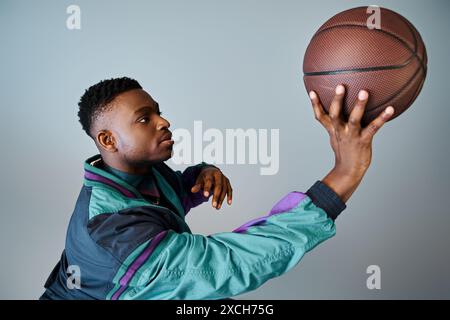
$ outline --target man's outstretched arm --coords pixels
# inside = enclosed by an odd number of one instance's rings
[[[328,203],[335,200],[324,199],[324,191],[333,194],[329,188],[320,182],[305,193],[295,191],[288,194],[273,207],[268,214],[251,221],[230,232],[217,233],[207,236],[185,232],[178,233],[173,230],[141,227],[137,228],[139,213],[127,212],[126,217],[133,221],[134,230],[153,230],[153,234],[148,234],[151,238],[134,249],[122,263],[122,266],[114,277],[112,289],[107,295],[108,299],[221,299],[252,291],[271,279],[281,275],[293,268],[307,252],[335,234],[334,220],[340,211],[329,214],[314,204],[308,194],[312,194]],[[346,206],[339,200],[332,207],[342,209]],[[131,224],[124,222],[119,228],[124,231]]]
[[[135,250],[125,262],[120,274],[115,277],[114,287],[107,297],[114,299],[218,299],[232,296],[254,290],[268,280],[286,272],[296,265],[305,253],[335,234],[335,226],[334,221],[360,183],[371,162],[373,136],[393,114],[393,108],[389,107],[366,128],[361,128],[360,123],[368,97],[366,92],[361,93],[347,123],[341,117],[340,112],[345,89],[341,86],[336,89],[336,95],[331,105],[329,114],[325,114],[318,96],[314,92],[310,94],[316,118],[329,131],[331,143],[336,159],[335,166],[325,178],[316,182],[306,193],[291,192],[273,207],[268,215],[249,222],[233,231],[206,236],[187,233],[177,233],[172,230],[161,230],[150,239]]]

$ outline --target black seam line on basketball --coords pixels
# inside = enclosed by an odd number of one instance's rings
[[[427,67],[424,63],[423,60],[418,57],[418,40],[416,36],[416,31],[419,36],[420,36],[420,34],[417,30],[407,19],[402,16],[400,16],[408,27],[414,39],[414,52],[416,56],[421,64],[423,69],[424,69],[424,77],[426,77],[427,73]],[[425,44],[424,44],[422,39],[423,49],[424,47],[423,54],[423,58],[425,58],[426,52]]]
[[[322,33],[329,30],[342,27],[353,27],[367,29],[370,31],[376,31],[384,33],[393,37],[401,42],[408,48],[410,52],[416,52],[409,45],[405,40],[394,34],[390,32],[380,29],[375,28],[373,29],[369,29],[366,24],[342,24],[340,25],[336,25],[330,26],[318,31],[314,34],[313,38],[321,33]]]
[[[414,39],[414,53],[418,60],[421,64],[422,68],[424,72],[424,78],[426,78],[427,72],[427,67],[424,63],[422,59],[418,56],[418,41],[416,35],[416,31],[419,35],[419,33],[415,28],[407,19],[402,16],[400,16],[406,24],[408,27]],[[424,52],[423,53],[425,59],[426,49],[422,39],[422,43],[424,48]]]
[[[415,90],[413,95],[412,96],[409,100],[407,105],[411,105],[413,102],[418,96],[422,88],[425,81],[425,76],[426,78],[425,74],[421,81]],[[414,80],[414,78],[410,80]]]
[[[419,66],[411,78],[398,90],[390,96],[380,103],[379,103],[377,107],[373,108],[375,111],[378,107],[379,108],[386,104],[390,101],[392,100],[408,87],[411,83],[414,80],[421,70],[423,71]]]
[[[414,51],[417,55],[418,45],[417,39],[415,33],[415,32],[411,27],[411,26],[407,20],[401,16],[400,16],[404,22],[407,26],[413,37],[414,41]]]
[[[406,42],[402,39],[391,33],[380,29],[379,31],[381,31],[386,34],[392,36],[402,42],[411,51],[413,56],[409,58],[406,64],[408,64],[413,57],[417,58],[419,63],[422,68],[418,67],[412,77],[408,80],[404,86],[403,86],[396,92],[386,99],[376,107],[374,109],[380,108],[384,105],[389,103],[388,102],[392,100],[408,87],[414,79],[418,76],[421,69],[422,69],[424,78],[422,81],[422,85],[423,85],[427,72],[427,68],[423,62],[420,58],[417,53],[418,49],[418,43],[416,35],[414,29],[407,19],[401,16],[402,20],[407,26],[414,40],[414,48],[412,52],[410,48]],[[420,86],[414,91],[414,95],[408,101],[407,105],[411,104],[414,97],[421,86]]]
[[[415,77],[417,77],[419,73],[415,73],[415,74],[410,80],[405,87],[404,87],[400,89],[388,99],[387,99],[372,109],[371,108],[371,112],[378,114],[380,111],[385,109],[389,101],[393,99],[397,96],[404,90],[405,90],[408,85],[413,81]],[[406,105],[407,106],[411,105],[412,102],[414,98],[418,92],[421,86],[419,85],[414,92],[414,95],[411,97]],[[394,117],[390,118],[390,120],[394,119],[396,117],[400,115],[395,113]],[[419,68],[417,68],[417,72],[418,71],[422,70]],[[370,121],[365,124],[370,125]],[[404,112],[406,109],[402,111]],[[362,121],[364,121],[363,118]],[[422,83],[424,82],[423,80]]]
[[[418,60],[425,72],[426,72],[426,68],[422,60],[417,56],[417,52],[410,47],[406,41],[396,35],[381,29],[374,29],[370,30],[369,28],[370,31],[375,31],[383,33],[392,37],[401,42],[412,54],[416,56]],[[331,26],[316,32],[313,37],[313,38],[317,36],[319,34],[326,31],[337,28],[342,27],[354,27],[368,29],[367,26],[366,25],[348,24],[344,24],[346,25],[341,25]],[[414,33],[412,37],[415,37]]]
[[[308,72],[304,73],[304,76],[311,76],[330,75],[343,74],[348,73],[369,72],[387,70],[400,69],[408,65],[414,57],[414,55],[412,55],[403,64],[399,65],[380,66],[376,67],[358,68],[340,70],[326,71],[312,72]]]

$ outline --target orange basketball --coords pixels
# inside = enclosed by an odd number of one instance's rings
[[[394,119],[410,107],[417,97],[423,86],[427,71],[427,55],[425,46],[419,33],[409,21],[397,13],[384,8],[379,8],[379,24],[378,28],[369,23],[372,14],[371,10],[378,10],[371,7],[359,7],[339,13],[322,25],[312,38],[307,48],[303,63],[304,83],[308,92],[312,90],[317,91],[323,106],[327,112],[335,93],[336,85],[343,84],[346,88],[346,95],[342,111],[345,119],[347,120],[357,98],[358,92],[363,89],[368,90],[370,97],[361,124],[365,126],[382,112],[386,107],[392,105],[396,110],[390,120]]]

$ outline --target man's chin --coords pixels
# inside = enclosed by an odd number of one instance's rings
[[[173,155],[173,150],[169,150],[171,151],[168,151],[168,155],[164,157],[163,158],[161,161],[166,161],[170,159]]]

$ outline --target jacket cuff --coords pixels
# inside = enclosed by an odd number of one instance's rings
[[[332,220],[334,221],[339,215],[346,207],[346,205],[332,189],[322,182],[318,180],[310,187],[306,193],[312,200],[315,205],[323,209]]]

